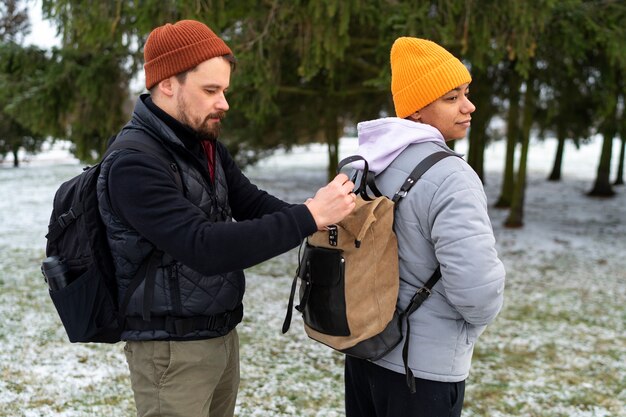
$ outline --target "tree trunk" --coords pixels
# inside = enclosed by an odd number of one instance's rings
[[[559,126],[557,136],[558,143],[553,166],[552,171],[548,178],[548,181],[560,181],[561,179],[562,163],[566,138],[564,129]]]
[[[519,134],[519,118],[520,106],[519,101],[520,91],[520,87],[522,83],[522,78],[513,69],[511,72],[511,78],[509,82],[509,107],[507,123],[507,136],[506,155],[504,171],[504,176],[502,184],[501,193],[499,198],[495,205],[498,208],[505,208],[511,206],[512,197],[514,186],[514,164],[515,150]]]
[[[471,86],[471,100],[477,109],[472,115],[472,126],[469,133],[468,159],[468,163],[474,170],[484,183],[484,153],[487,140],[486,135],[487,129],[492,116],[491,101],[491,93],[489,89],[491,85],[485,71],[474,71],[473,80]]]
[[[606,120],[602,124],[600,128],[603,138],[603,144],[594,187],[588,192],[587,196],[600,197],[613,197],[615,193],[610,183],[610,169],[612,154],[613,139],[617,132],[617,100],[614,100],[611,109],[608,113]]]
[[[624,185],[624,165],[626,157],[625,153],[626,149],[626,137],[622,137],[621,142],[620,155],[618,163],[618,169],[614,185]]]
[[[326,121],[326,130],[325,135],[328,148],[328,172],[327,170],[328,181],[331,181],[337,174],[337,170],[339,159],[339,133],[337,117],[332,111],[328,111]]]
[[[605,75],[607,84],[613,93],[612,97],[608,92],[604,101],[608,104],[605,118],[601,122],[598,130],[601,134],[603,138],[603,143],[594,186],[586,195],[596,197],[611,197],[615,195],[610,182],[610,173],[612,154],[613,138],[617,136],[621,121],[618,121],[618,103],[621,99],[621,91],[616,74],[610,66]]]
[[[523,118],[522,127],[522,142],[517,179],[512,195],[511,206],[509,215],[504,224],[506,227],[517,228],[523,226],[525,193],[527,170],[527,159],[530,139],[530,135],[535,107],[535,93],[533,84],[534,80],[530,75],[526,82],[526,90],[524,100]]]
[[[484,118],[482,114],[472,116],[472,126],[469,134],[468,163],[475,171],[483,183],[485,182],[484,173],[484,153],[486,142],[486,127],[488,123],[488,119]]]
[[[603,133],[603,144],[595,182],[594,186],[591,191],[588,192],[587,196],[600,197],[611,197],[615,195],[615,193],[610,183],[610,166],[612,154],[612,149],[614,132],[609,129]]]
[[[14,158],[13,161],[13,167],[17,168],[18,166],[19,168],[18,150],[20,149],[13,149],[12,152]]]

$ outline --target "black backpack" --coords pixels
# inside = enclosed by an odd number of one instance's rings
[[[117,286],[112,256],[108,243],[106,229],[99,214],[96,186],[101,167],[101,163],[85,168],[83,172],[62,184],[55,194],[52,213],[47,234],[46,258],[42,264],[42,272],[49,286],[49,293],[71,342],[89,342],[114,343],[119,342],[124,323],[124,314],[131,295],[156,266],[156,256],[152,256],[142,266],[129,287],[122,303],[118,303]],[[168,151],[157,141],[145,136],[127,134],[116,139],[107,150],[102,160],[116,149],[133,149],[156,156],[173,171],[178,188],[183,190],[182,181],[176,165]]]

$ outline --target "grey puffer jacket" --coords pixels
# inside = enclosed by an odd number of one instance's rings
[[[424,285],[439,264],[443,276],[433,289],[433,293],[410,318],[410,336],[409,365],[415,377],[442,382],[457,382],[466,379],[469,373],[474,346],[478,337],[494,319],[503,305],[505,271],[495,249],[495,240],[487,209],[487,201],[481,181],[470,166],[460,157],[449,157],[440,161],[427,171],[400,203],[396,211],[395,226],[399,247],[400,283],[398,307],[405,308],[417,289]],[[430,126],[394,118],[367,122],[359,131],[362,154],[366,159],[374,161],[374,168],[379,172],[375,181],[382,193],[390,197],[396,192],[416,165],[429,155],[444,150],[453,153],[445,144],[439,132]],[[403,374],[402,344],[376,363],[381,366]],[[383,162],[389,154],[394,154],[388,166]],[[377,148],[372,142],[383,138]],[[374,131],[378,139],[367,136]],[[402,147],[399,151],[394,143]]]

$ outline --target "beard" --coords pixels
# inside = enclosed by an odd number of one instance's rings
[[[212,122],[212,119],[218,119],[221,121],[225,116],[225,112],[210,113],[204,118],[194,118],[190,116],[189,107],[182,96],[179,96],[177,103],[177,119],[184,125],[192,131],[197,139],[201,141],[216,141],[221,131],[221,122]]]

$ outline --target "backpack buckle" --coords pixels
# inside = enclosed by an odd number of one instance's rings
[[[423,287],[418,290],[418,293],[427,293],[427,296],[430,296],[432,293],[430,289],[426,287]]]
[[[329,225],[327,227],[329,234],[329,244],[332,246],[337,246],[338,242],[338,230],[336,225]]]
[[[58,221],[58,222],[62,228],[65,228],[75,220],[77,219],[77,217],[72,207],[70,210],[66,212],[59,216]]]
[[[394,200],[397,195],[397,198],[403,198],[407,196],[408,192],[407,190],[402,190],[402,189],[395,193]]]

